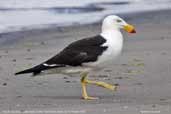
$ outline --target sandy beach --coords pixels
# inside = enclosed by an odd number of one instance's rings
[[[119,89],[115,92],[94,86],[89,86],[88,89],[89,94],[93,96],[97,96],[101,99],[89,101],[81,100],[81,92],[80,77],[79,75],[73,76],[68,76],[60,74],[47,75],[43,76],[32,77],[31,74],[25,74],[17,76],[13,76],[15,72],[29,68],[42,62],[53,56],[61,50],[68,44],[76,40],[90,36],[97,35],[100,31],[100,23],[97,23],[89,25],[80,25],[69,27],[62,27],[46,29],[25,31],[21,32],[6,33],[0,34],[0,109],[0,113],[11,113],[15,111],[18,113],[26,113],[35,114],[33,113],[41,114],[45,113],[49,114],[53,113],[62,114],[114,114],[140,114],[146,113],[148,114],[153,113],[170,114],[171,110],[171,42],[171,10],[164,10],[160,11],[155,11],[121,15],[126,21],[136,26],[137,34],[129,34],[124,32],[124,47],[122,55],[117,60],[113,62],[113,65],[100,72],[91,72],[89,78],[95,80],[99,80],[113,84],[119,84]]]

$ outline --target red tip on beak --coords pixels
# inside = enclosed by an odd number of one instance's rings
[[[135,29],[134,29],[129,33],[136,33]]]

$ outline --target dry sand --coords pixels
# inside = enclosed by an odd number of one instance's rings
[[[38,64],[51,57],[62,49],[71,42],[85,37],[94,35],[100,32],[99,24],[70,27],[64,27],[40,30],[35,30],[5,34],[0,34],[0,113],[20,113],[41,114],[45,113],[50,114],[73,114],[77,113],[82,114],[135,114],[147,113],[148,114],[153,113],[170,114],[171,110],[171,10],[167,10],[163,11],[159,11],[135,14],[128,14],[124,16],[126,20],[136,26],[137,34],[130,34],[124,33],[124,37],[125,39],[123,53],[117,60],[113,62],[113,66],[107,68],[100,72],[96,73],[95,72],[90,74],[90,78],[120,85],[118,91],[114,92],[95,86],[88,86],[89,95],[101,97],[99,100],[87,101],[81,99],[81,92],[80,79],[79,75],[74,77],[58,74],[42,76],[32,77],[28,74],[18,76],[14,76],[15,72]]]

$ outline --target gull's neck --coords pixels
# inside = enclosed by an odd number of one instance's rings
[[[100,35],[104,37],[105,39],[114,40],[123,40],[123,37],[121,31],[118,29],[102,29],[102,31]]]

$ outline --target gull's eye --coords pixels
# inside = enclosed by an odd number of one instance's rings
[[[115,20],[118,22],[122,22],[123,21],[119,19]]]

